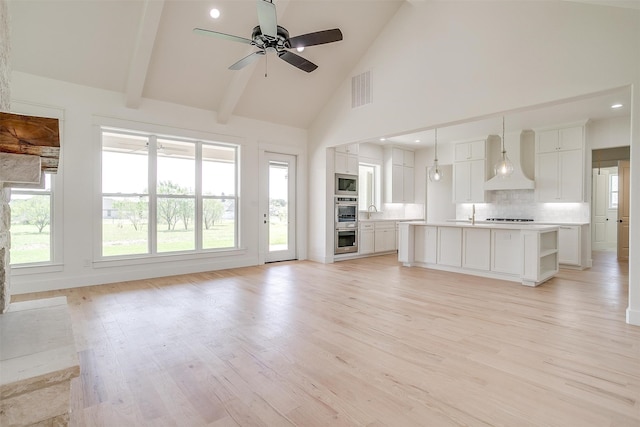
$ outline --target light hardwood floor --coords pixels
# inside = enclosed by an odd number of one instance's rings
[[[82,375],[72,383],[72,426],[255,426],[569,426],[640,426],[640,327],[626,325],[628,266],[617,262],[611,253],[596,253],[594,268],[582,272],[562,270],[557,277],[535,289],[509,282],[400,266],[395,256],[380,256],[326,265],[310,262],[292,262],[19,296],[15,300],[67,295],[70,306]]]

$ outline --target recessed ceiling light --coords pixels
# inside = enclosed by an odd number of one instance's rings
[[[214,8],[212,8],[209,13],[212,18],[214,19],[218,19],[220,16],[220,12],[218,9]]]
[[[386,138],[383,137],[378,140],[382,141],[386,141]]]
[[[419,140],[421,139],[417,139],[413,142],[418,143],[422,142]]]
[[[623,104],[617,103],[612,105],[611,106],[612,109],[617,109],[623,107]]]

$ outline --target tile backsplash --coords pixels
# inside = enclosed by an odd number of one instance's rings
[[[490,203],[476,203],[476,219],[481,220],[488,218],[520,218],[533,219],[539,222],[590,222],[590,209],[588,203],[543,203],[535,202],[534,190],[503,190],[488,192]],[[470,218],[472,211],[472,204],[457,204],[456,209],[456,219],[464,220]]]
[[[382,220],[387,219],[420,219],[424,218],[424,204],[415,204],[383,203],[381,212],[372,212],[369,216],[364,212],[359,212],[360,219],[370,218],[371,219],[378,219]]]

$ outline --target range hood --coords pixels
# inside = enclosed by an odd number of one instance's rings
[[[523,130],[519,136],[515,134],[505,135],[505,146],[507,150],[507,154],[511,159],[513,163],[514,169],[513,173],[508,177],[495,176],[484,183],[484,191],[501,190],[521,190],[525,189],[529,190],[535,188],[535,182],[528,175],[533,176],[535,133],[530,130]],[[487,140],[488,148],[487,152],[490,163],[488,166],[492,168],[499,157],[501,149],[501,144],[500,137],[492,134]],[[513,143],[509,144],[509,139],[514,139]]]

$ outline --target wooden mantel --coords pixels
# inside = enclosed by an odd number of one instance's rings
[[[58,168],[60,151],[59,124],[58,119],[29,116],[0,112],[0,152],[16,154],[22,154],[38,156],[41,158],[41,168],[43,172],[56,173]]]

